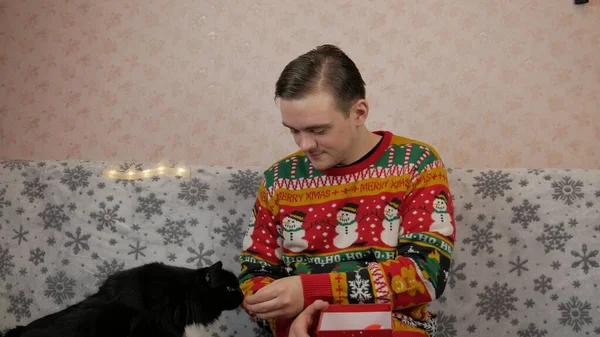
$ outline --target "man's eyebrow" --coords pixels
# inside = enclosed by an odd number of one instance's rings
[[[318,124],[310,125],[304,128],[305,129],[312,129],[327,128],[331,126],[331,124],[329,123],[326,123],[322,124]],[[290,126],[289,126],[283,122],[281,123],[286,127],[292,129],[296,129],[292,127]]]

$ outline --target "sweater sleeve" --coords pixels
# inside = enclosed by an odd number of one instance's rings
[[[326,300],[332,303],[375,303],[390,302],[394,310],[410,310],[415,318],[424,313],[426,304],[440,297],[445,289],[453,251],[455,236],[454,208],[449,189],[447,173],[441,162],[432,151],[427,164],[416,165],[410,176],[410,184],[400,209],[402,217],[397,249],[397,256],[393,259],[380,262],[371,262],[366,266],[353,271],[339,272],[332,272],[325,274],[301,274],[306,303],[311,303],[316,299]]]
[[[280,259],[279,235],[272,211],[268,201],[265,179],[262,178],[252,212],[252,216],[244,238],[243,248],[239,258],[239,262],[241,266],[241,272],[239,276],[240,287],[245,297],[255,293],[276,279],[286,276],[284,267]],[[263,320],[250,315],[253,320],[263,329],[275,336],[287,336],[292,319],[281,319]],[[241,307],[249,314],[244,300]]]

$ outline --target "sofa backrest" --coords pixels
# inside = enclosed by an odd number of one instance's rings
[[[0,329],[26,323],[67,306],[96,291],[98,285],[112,272],[154,261],[189,267],[202,267],[221,260],[226,268],[239,273],[237,259],[261,175],[261,168],[192,165],[189,179],[165,175],[133,180],[114,180],[101,174],[115,163],[82,161],[0,161]],[[477,170],[455,168],[449,170],[450,184],[456,210],[457,236],[454,258],[445,294],[431,306],[439,311],[438,336],[486,336],[490,335],[545,336],[561,335],[578,336],[600,335],[600,243],[600,170],[524,169]],[[239,309],[225,314],[219,322],[206,329],[208,336],[255,336],[257,330],[244,313]],[[151,166],[145,163],[119,163],[119,171],[132,167],[138,172]]]

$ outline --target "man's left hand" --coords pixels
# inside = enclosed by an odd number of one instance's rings
[[[285,318],[289,318],[294,317],[300,313],[304,307],[304,299],[302,282],[299,276],[291,276],[276,280],[260,289],[256,293],[246,297],[246,307],[249,312],[262,319]]]
[[[312,333],[318,320],[318,316],[322,310],[325,310],[330,304],[326,302],[321,300],[316,300],[297,316],[292,323],[290,328],[289,337],[309,337],[314,334]]]

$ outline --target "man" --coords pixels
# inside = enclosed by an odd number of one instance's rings
[[[278,161],[265,171],[254,206],[252,221],[246,234],[245,247],[240,256],[241,270],[240,281],[245,297],[244,308],[265,331],[276,336],[307,336],[318,315],[329,304],[390,303],[393,309],[393,329],[398,336],[432,336],[435,332],[435,315],[427,310],[428,304],[442,295],[447,281],[455,237],[454,211],[445,168],[437,152],[429,145],[384,131],[370,132],[365,125],[369,112],[369,105],[365,97],[365,84],[354,62],[340,49],[331,45],[324,45],[296,58],[285,67],[276,84],[276,98],[279,102],[283,125],[289,129],[300,150]]]

